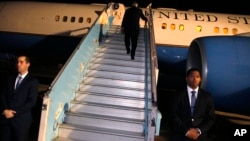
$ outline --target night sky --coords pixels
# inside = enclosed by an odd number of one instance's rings
[[[152,3],[152,8],[160,7],[175,8],[179,10],[184,10],[193,9],[194,11],[209,12],[227,13],[238,14],[245,14],[250,15],[250,7],[248,3],[247,5],[247,0],[227,0],[229,1],[223,0],[137,0],[139,4],[140,7],[145,7],[150,3]],[[35,1],[49,1],[69,3],[102,3],[115,2],[119,2],[123,3],[127,6],[130,6],[133,0],[32,0]],[[33,1],[31,0],[25,0],[28,1]]]

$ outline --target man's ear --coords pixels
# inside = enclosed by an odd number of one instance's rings
[[[27,63],[27,66],[30,67],[30,63]]]

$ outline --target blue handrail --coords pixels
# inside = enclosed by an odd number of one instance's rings
[[[153,138],[154,133],[155,132],[150,130],[155,129],[156,121],[155,121],[156,116],[157,104],[157,89],[156,91],[157,84],[156,80],[157,78],[156,74],[156,70],[158,70],[158,66],[156,50],[154,35],[153,16],[152,10],[150,5],[149,10],[149,17],[147,25],[148,25],[147,30],[143,30],[145,31],[145,39],[151,39],[148,41],[149,40],[145,40],[146,46],[146,57],[147,58],[150,57],[150,58],[149,62],[146,58],[146,65],[145,66],[146,72],[145,91],[145,125],[144,129],[145,137],[145,141],[147,141]],[[149,94],[152,94],[152,105],[154,109],[154,111],[150,113],[149,112],[149,106],[148,104],[149,100],[148,98],[149,92],[153,92]],[[151,80],[151,89],[149,89],[148,84],[149,84],[148,77],[150,73],[151,75],[150,74]],[[148,57],[148,50],[150,50],[150,54]],[[148,71],[149,67],[150,67],[151,72]],[[148,133],[150,132],[153,132],[153,134]],[[150,63],[150,66],[148,66],[148,63]],[[151,123],[151,125],[148,124]],[[151,120],[150,122],[148,121]],[[149,128],[152,127],[154,128]]]
[[[70,105],[70,101],[75,97],[75,92],[78,88],[80,82],[84,76],[90,63],[92,57],[95,52],[97,47],[99,47],[99,39],[102,28],[101,19],[103,15],[107,15],[106,10],[110,8],[112,10],[112,4],[109,4],[104,8],[102,13],[96,20],[89,31],[76,48],[71,55],[50,86],[49,91],[45,95],[45,99],[50,99],[50,106],[43,105],[43,110],[47,110],[48,114],[47,120],[45,124],[47,125],[45,131],[45,141],[49,141],[56,137],[58,133],[58,125],[62,124],[65,115],[65,111],[69,110]],[[112,16],[108,17],[108,22],[112,22]]]
[[[149,93],[148,89],[149,91],[148,85],[149,81],[148,83],[148,73],[149,75],[148,68],[148,51],[149,43],[147,39],[149,38],[148,31],[149,30],[145,28],[144,30],[144,34],[145,48],[146,46],[145,53],[145,58],[146,56],[145,63],[145,123],[144,127],[145,141],[147,141],[148,135],[148,123],[149,125],[148,120],[149,119],[148,116],[149,112],[148,111],[148,91]],[[145,26],[146,28],[146,24],[145,22]]]

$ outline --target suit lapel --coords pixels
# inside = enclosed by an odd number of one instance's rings
[[[201,105],[201,100],[200,100],[202,96],[200,89],[199,88],[197,95],[196,103],[195,103],[194,116],[197,112],[198,110],[199,112],[199,107],[201,107],[197,105]]]
[[[15,88],[15,83],[17,75],[15,75],[11,78],[10,83],[11,88],[14,92]]]
[[[23,79],[21,83],[16,90],[20,89],[27,81],[27,80],[29,76],[29,74],[27,74],[24,79]],[[15,84],[15,83],[14,82],[14,84]]]
[[[185,101],[184,99],[185,103],[185,106],[189,108],[187,108],[188,110],[189,115],[191,115],[191,110],[189,98],[188,92],[187,88],[184,95]]]

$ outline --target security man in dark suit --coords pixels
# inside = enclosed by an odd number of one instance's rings
[[[139,7],[138,9],[138,4],[137,2],[133,2],[132,7],[128,8],[125,12],[122,23],[122,31],[125,32],[125,44],[127,52],[127,54],[130,54],[130,39],[132,43],[131,55],[131,59],[134,60],[135,53],[137,45],[137,43],[139,32],[140,25],[139,24],[140,18],[141,18],[146,22],[147,22],[147,18],[144,15],[141,9]]]
[[[17,59],[17,67],[18,73],[9,77],[7,80],[6,84],[3,88],[2,92],[0,94],[0,110],[1,114],[0,119],[0,141],[28,141],[29,133],[29,129],[32,122],[32,107],[35,106],[38,94],[38,80],[29,74],[28,69],[30,65],[30,59],[26,56],[19,56]]]
[[[186,78],[187,86],[180,94],[176,100],[175,104],[174,113],[172,118],[173,122],[173,129],[174,133],[172,137],[173,141],[207,141],[208,139],[207,133],[212,127],[215,121],[215,111],[214,107],[213,100],[209,92],[207,92],[199,87],[201,80],[201,75],[199,70],[195,68],[192,68],[187,71]]]

